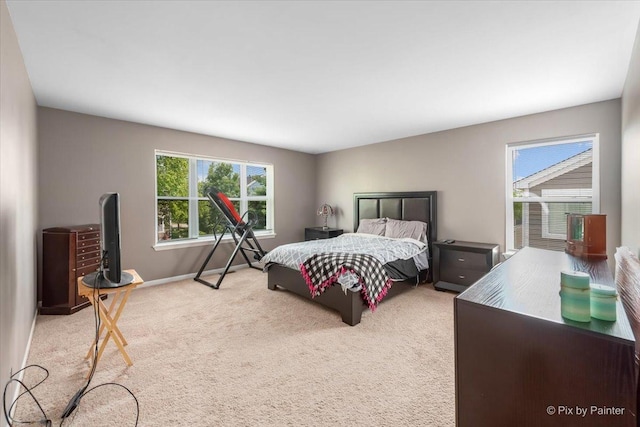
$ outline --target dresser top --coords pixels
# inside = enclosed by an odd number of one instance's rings
[[[611,322],[591,318],[591,322],[576,322],[561,317],[560,278],[562,270],[572,270],[586,272],[591,276],[591,282],[616,287],[606,260],[589,261],[571,256],[563,252],[525,247],[499,265],[473,285],[455,298],[460,302],[465,301],[487,307],[509,311],[554,322],[568,325],[588,331],[607,335],[621,340],[635,342],[634,336],[620,300],[617,301],[617,321]]]
[[[64,233],[79,232],[100,231],[100,224],[85,224],[83,225],[79,225],[63,227],[53,227],[44,229],[43,232],[54,233]]]
[[[452,243],[446,243],[443,241],[437,241],[432,244],[442,249],[463,250],[491,251],[497,248],[499,245],[495,243],[483,243],[477,242],[457,241],[457,240]]]

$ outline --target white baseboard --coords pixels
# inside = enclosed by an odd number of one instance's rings
[[[159,279],[149,281],[145,281],[142,285],[138,286],[138,288],[153,286],[170,283],[183,280],[192,279],[196,276],[196,273],[192,273],[188,274],[182,275]],[[219,274],[223,272],[224,268],[217,268],[219,269],[208,270],[203,272],[201,276],[206,276],[215,274]],[[228,271],[229,272],[237,271],[242,269],[249,268],[246,264],[231,266]]]

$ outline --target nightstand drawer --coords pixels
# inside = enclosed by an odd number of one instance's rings
[[[467,252],[455,250],[447,250],[445,251],[441,251],[440,256],[440,264],[441,268],[452,269],[463,269],[472,270],[487,271],[487,255],[482,253]]]
[[[462,268],[449,269],[445,268],[441,270],[440,280],[444,281],[458,284],[468,286],[474,283],[485,275],[486,271],[475,270],[469,269],[460,269]]]

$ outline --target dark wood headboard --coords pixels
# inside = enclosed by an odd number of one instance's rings
[[[361,219],[370,219],[387,217],[392,219],[421,221],[427,223],[430,243],[437,239],[437,191],[422,191],[420,192],[396,192],[374,193],[354,193],[354,233],[358,227]]]
[[[370,219],[387,217],[393,219],[422,221],[428,224],[429,246],[429,251],[430,259],[433,252],[432,247],[432,243],[437,240],[437,191],[422,191],[418,192],[394,192],[372,193],[354,193],[354,233],[358,228],[361,219]]]

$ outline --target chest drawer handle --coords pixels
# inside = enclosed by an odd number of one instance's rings
[[[463,258],[458,258],[458,261],[463,262],[466,260]]]
[[[465,279],[465,277],[466,276],[462,275],[457,276],[461,279]]]

